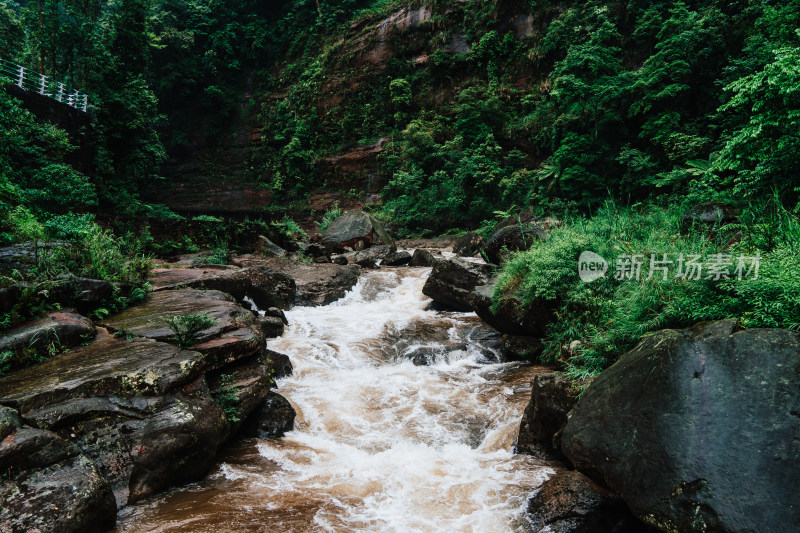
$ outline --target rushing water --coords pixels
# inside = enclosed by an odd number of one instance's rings
[[[278,390],[297,410],[295,429],[280,440],[245,440],[228,449],[205,481],[171,491],[128,508],[120,516],[119,532],[252,531],[505,532],[527,530],[523,511],[528,497],[551,472],[528,457],[510,453],[522,413],[529,396],[528,383],[536,369],[496,363],[495,342],[473,314],[431,312],[421,289],[430,269],[403,268],[368,272],[345,298],[326,307],[294,309],[286,313],[291,325],[280,339],[270,342],[270,348],[290,355],[295,374],[278,382]],[[416,366],[411,359],[428,360],[429,366]]]

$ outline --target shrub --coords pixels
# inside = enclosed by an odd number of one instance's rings
[[[343,211],[339,206],[337,202],[329,209],[325,212],[322,218],[322,221],[317,223],[319,233],[324,233],[328,228],[331,224],[334,221],[342,215]]]
[[[175,340],[180,347],[187,348],[197,343],[199,339],[200,332],[214,326],[216,323],[214,319],[207,314],[190,314],[181,316],[173,316],[166,319],[168,327],[173,331]]]

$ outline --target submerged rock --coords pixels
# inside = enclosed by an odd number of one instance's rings
[[[617,492],[640,519],[663,530],[690,531],[754,531],[793,532],[800,521],[800,493],[797,482],[800,477],[800,416],[800,341],[796,332],[778,329],[736,330],[736,320],[700,324],[689,330],[666,330],[650,335],[592,382],[577,404],[563,432],[562,450],[578,469]]]
[[[533,532],[540,533],[644,533],[648,529],[633,516],[619,497],[598,486],[585,476],[577,471],[560,471],[546,481],[528,503],[528,512]]]

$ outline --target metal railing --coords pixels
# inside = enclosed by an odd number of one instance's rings
[[[37,93],[51,98],[84,112],[87,112],[88,100],[87,95],[35,71],[6,60],[0,59],[0,75],[10,78],[15,85],[24,90]]]

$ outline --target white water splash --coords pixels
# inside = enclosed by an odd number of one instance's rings
[[[516,369],[513,365],[485,364],[492,351],[476,339],[479,322],[472,314],[428,312],[429,301],[420,292],[429,269],[399,269],[368,272],[343,299],[325,307],[297,308],[287,313],[290,324],[283,337],[269,343],[270,348],[290,355],[295,374],[278,382],[278,392],[288,398],[297,411],[296,428],[280,440],[258,440],[257,453],[272,468],[254,468],[252,459],[241,464],[223,463],[208,482],[224,486],[194,513],[168,511],[179,506],[165,496],[148,505],[158,511],[137,510],[125,520],[124,531],[196,531],[205,526],[218,531],[257,530],[269,521],[269,531],[509,532],[525,530],[524,507],[530,495],[552,472],[529,457],[510,453],[526,399],[514,394],[508,375]],[[415,366],[405,355],[420,350],[430,355],[431,366]],[[224,522],[219,517],[236,511],[240,513]],[[152,519],[153,529],[140,529]]]

